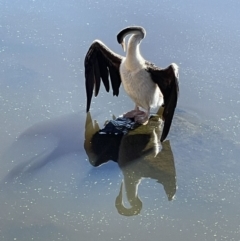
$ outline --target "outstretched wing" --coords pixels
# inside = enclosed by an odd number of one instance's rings
[[[148,62],[146,63],[147,69],[147,70],[151,75],[152,80],[158,85],[163,95],[164,101],[164,108],[163,115],[164,125],[160,141],[163,142],[166,138],[169,132],[177,102],[179,93],[179,86],[178,77],[179,79],[178,71],[178,67],[176,64],[172,64],[168,67],[164,69],[161,69],[154,65]]]
[[[87,106],[86,111],[89,112],[92,96],[94,91],[95,96],[97,96],[100,88],[101,79],[103,83],[107,92],[109,92],[110,87],[109,82],[109,75],[110,75],[112,90],[114,95],[118,96],[119,92],[119,88],[121,83],[121,80],[119,70],[120,65],[123,57],[117,54],[116,54],[100,41],[96,39],[90,47],[86,55],[84,63],[85,69],[85,83],[87,98]]]

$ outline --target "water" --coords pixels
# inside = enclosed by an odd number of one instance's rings
[[[1,166],[0,175],[0,234],[1,240],[72,240],[159,240],[214,240],[239,241],[240,233],[239,190],[240,99],[239,72],[240,52],[239,1],[198,1],[193,3],[189,1],[138,1],[43,1],[0,1],[0,53],[1,57],[0,82],[1,122],[0,155]],[[94,39],[99,38],[114,51],[124,54],[116,40],[116,34],[120,29],[133,24],[144,26],[148,34],[140,46],[144,57],[163,67],[175,61],[180,67],[180,98],[168,140],[159,149],[156,143],[158,132],[153,132],[152,125],[121,140],[114,139],[101,141],[107,149],[101,160],[108,159],[109,149],[111,159],[116,159],[115,154],[119,153],[119,165],[112,161],[97,167],[92,166],[98,161],[87,142],[96,130],[103,127],[105,121],[132,108],[133,104],[121,89],[119,99],[101,90],[98,98],[94,99],[91,106],[91,116],[85,115],[85,98],[83,60],[89,46]],[[123,162],[132,162],[126,167]]]

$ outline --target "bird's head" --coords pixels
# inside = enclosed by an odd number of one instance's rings
[[[122,46],[124,51],[126,50],[125,37],[130,34],[138,35],[141,38],[139,39],[143,39],[146,36],[146,32],[144,28],[139,26],[130,26],[132,27],[128,27],[122,30],[118,33],[117,38],[118,43]]]

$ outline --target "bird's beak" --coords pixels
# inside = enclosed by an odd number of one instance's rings
[[[122,42],[121,41],[121,46],[122,46],[124,53],[126,51],[126,47],[125,40],[124,38]]]

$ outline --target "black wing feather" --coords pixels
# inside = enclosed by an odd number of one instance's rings
[[[120,65],[123,57],[114,53],[109,48],[99,41],[95,41],[90,47],[86,55],[84,63],[85,67],[85,83],[87,99],[87,106],[86,111],[88,112],[90,108],[92,96],[93,94],[93,90],[95,90],[95,96],[97,96],[99,92],[101,81],[101,79],[103,83],[107,92],[109,92],[110,87],[109,80],[109,75],[110,75],[112,90],[113,88],[113,95],[118,96],[119,92],[119,88],[121,83],[121,80],[119,70]]]
[[[100,59],[99,58],[98,65],[99,63],[100,75],[104,85],[107,92],[109,92],[110,87],[109,84],[109,73],[106,61],[105,62],[104,58]]]
[[[87,113],[90,107],[92,97],[93,93],[94,85],[94,72],[92,71],[90,71],[88,75],[85,76],[85,85],[86,89],[87,101]]]
[[[164,69],[161,69],[150,63],[146,63],[147,67],[147,71],[151,74],[152,79],[159,87],[163,95],[164,101],[164,109],[163,114],[162,116],[164,121],[164,125],[160,141],[163,142],[166,138],[169,132],[171,125],[173,117],[177,103],[179,92],[178,72],[178,68],[177,65],[173,64],[168,67]]]
[[[111,81],[111,85],[113,90],[113,96],[116,96],[114,95],[118,96],[119,94],[119,88],[121,83],[120,74],[119,76],[119,71],[116,71],[116,69],[114,67],[110,66],[109,69]]]
[[[94,59],[94,67],[93,65],[94,71],[94,76],[95,90],[95,94],[94,92],[95,97],[97,96],[100,88],[100,80],[101,82],[100,77],[100,71],[98,61],[97,59]]]

